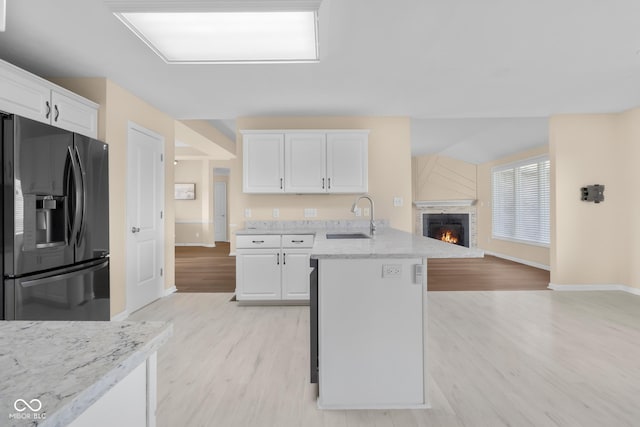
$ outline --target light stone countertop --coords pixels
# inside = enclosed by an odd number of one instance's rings
[[[38,321],[1,321],[0,329],[0,426],[66,426],[145,360],[170,338],[173,330],[171,323],[156,322]],[[13,406],[18,398],[28,403],[37,398],[41,403],[41,410],[34,412],[27,409],[20,413]],[[16,419],[16,414],[26,414],[34,417],[30,419]],[[37,407],[38,403],[33,401],[32,407]],[[43,419],[33,419],[43,414]],[[23,410],[24,405],[20,403],[18,407]]]
[[[410,257],[429,258],[478,258],[484,256],[484,252],[476,248],[468,248],[448,243],[387,227],[380,227],[371,239],[326,239],[326,233],[360,233],[369,234],[369,229],[360,227],[343,227],[331,229],[308,227],[287,227],[281,228],[269,227],[238,230],[235,235],[315,234],[314,244],[311,250],[311,258],[321,259],[338,258],[406,258]]]

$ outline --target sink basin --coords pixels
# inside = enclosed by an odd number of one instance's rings
[[[368,235],[363,233],[327,233],[326,236],[327,239],[368,239],[372,237]]]

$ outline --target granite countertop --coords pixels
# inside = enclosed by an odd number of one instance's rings
[[[238,231],[235,235],[282,234],[315,234],[314,244],[311,250],[311,258],[321,259],[336,258],[405,258],[409,257],[430,258],[476,258],[484,256],[484,252],[476,248],[468,248],[448,243],[387,227],[380,227],[371,239],[326,239],[326,233],[360,233],[369,234],[369,228],[357,227],[324,228],[310,227],[301,227],[279,228],[269,227],[271,228],[248,228]]]
[[[66,426],[165,343],[172,334],[172,324],[163,322],[7,321],[2,321],[0,327],[0,426]],[[32,403],[33,412],[29,409],[19,412],[14,406],[19,398]],[[32,399],[39,399],[42,409],[35,411],[39,403]],[[24,405],[20,402],[17,407],[24,410]],[[28,415],[30,419],[19,419]]]
[[[465,258],[484,257],[484,252],[477,249],[472,249],[409,233],[391,228],[386,228],[377,231],[371,239],[326,239],[326,232],[317,234],[314,241],[314,245],[311,251],[311,258],[321,259],[336,258],[405,258],[409,257],[430,258]],[[363,234],[369,234],[369,229],[362,229]],[[350,232],[357,232],[357,230],[350,230]]]

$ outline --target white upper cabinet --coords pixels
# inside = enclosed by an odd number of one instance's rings
[[[98,105],[65,89],[1,60],[0,61],[0,111],[21,116],[85,135],[93,138],[97,138],[97,127]]]
[[[50,99],[50,87],[41,83],[26,72],[21,73],[16,71],[16,69],[8,64],[0,61],[0,111],[14,114],[45,123],[50,123],[51,106]]]
[[[95,138],[97,137],[97,112],[95,108],[79,101],[65,94],[52,90],[51,97],[53,107],[52,116],[52,124],[58,127],[71,131]]]
[[[285,191],[296,193],[322,193],[326,192],[327,185],[326,168],[326,133],[287,133],[285,136]]]
[[[267,134],[248,134],[243,136],[243,191],[246,193],[280,193],[284,192],[284,134],[272,133]]]
[[[350,133],[333,133],[327,134],[327,181],[328,191],[332,193],[366,193],[368,190],[368,134],[362,133],[348,132]]]
[[[280,131],[243,131],[244,157],[243,188],[245,193],[294,193],[303,194],[326,193],[362,193],[368,191],[368,130],[344,130],[340,131],[328,130],[284,130]],[[281,141],[284,141],[284,152],[280,154]]]

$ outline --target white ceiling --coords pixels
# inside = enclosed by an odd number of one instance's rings
[[[167,65],[112,15],[102,0],[17,0],[7,2],[7,30],[0,34],[0,57],[43,76],[105,76],[175,118],[232,121],[237,117],[259,115],[387,115],[412,117],[413,153],[443,153],[476,163],[532,145],[546,144],[545,118],[552,114],[619,111],[640,105],[640,0],[599,1],[595,0],[486,0],[481,2],[469,0],[324,0],[320,10],[320,64],[239,65]]]

